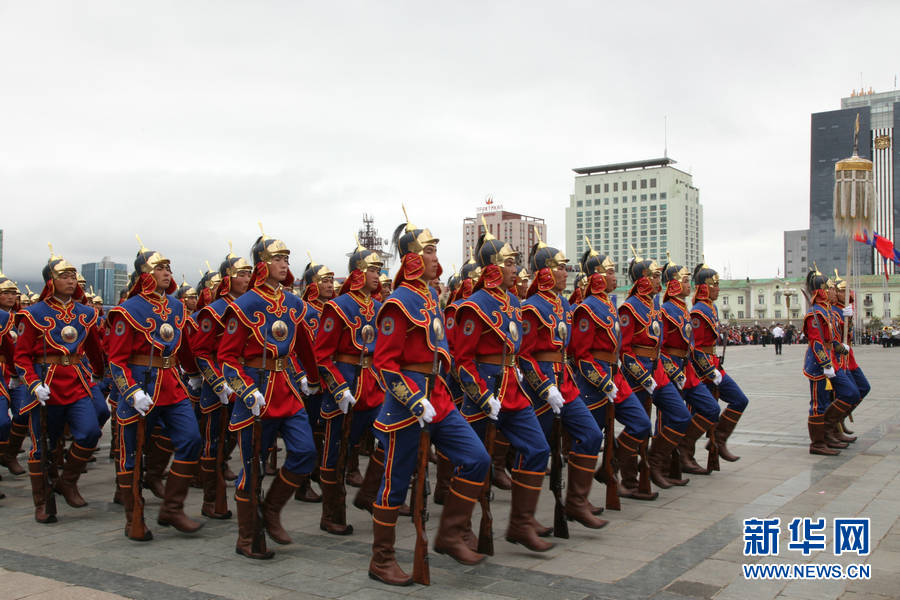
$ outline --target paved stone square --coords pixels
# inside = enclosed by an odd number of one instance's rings
[[[875,599],[900,598],[900,380],[897,376],[900,350],[869,346],[857,347],[857,356],[874,388],[854,417],[859,441],[836,457],[809,456],[807,449],[808,384],[800,373],[804,346],[787,346],[779,357],[771,346],[729,347],[725,366],[752,401],[729,445],[742,459],[735,464],[722,462],[722,471],[710,476],[693,476],[689,486],[662,490],[654,503],[622,499],[622,511],[604,513],[611,525],[597,532],[570,523],[571,536],[545,555],[536,555],[502,540],[509,508],[509,492],[495,492],[495,556],[475,567],[464,567],[443,556],[430,554],[433,585],[391,589],[366,577],[372,531],[369,515],[350,507],[347,516],[356,529],[352,537],[332,537],[318,530],[320,506],[290,501],[283,518],[295,542],[288,546],[270,545],[278,552],[272,561],[252,561],[235,555],[236,521],[208,521],[198,535],[186,536],[154,524],[159,501],[146,492],[148,520],[156,539],[143,545],[123,537],[124,520],[120,506],[112,504],[113,466],[102,451],[81,481],[81,491],[91,505],[78,511],[59,501],[59,524],[41,525],[33,522],[28,476],[13,477],[4,470],[0,488],[8,497],[0,502],[0,598],[152,598],[156,599],[381,598],[593,598],[682,600],[686,598]],[[832,556],[830,526],[828,550],[807,556],[787,549],[787,524],[795,517],[871,517],[871,554],[867,557]],[[870,581],[750,581],[743,578],[742,563],[869,563]],[[781,556],[764,558],[743,557],[743,518],[781,517]],[[403,518],[398,527],[399,561],[411,568],[414,528]],[[552,498],[548,491],[541,497],[538,518],[552,524]],[[199,517],[200,492],[192,490],[187,513]],[[438,507],[429,523],[430,540],[436,533]],[[603,487],[593,491],[593,504],[603,504]]]

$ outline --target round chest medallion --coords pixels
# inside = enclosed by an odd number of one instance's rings
[[[63,341],[67,343],[71,343],[77,340],[78,334],[77,330],[71,325],[66,325],[68,326],[63,327],[60,334]]]
[[[169,323],[165,323],[160,326],[159,332],[160,338],[166,343],[170,342],[174,339],[175,335],[175,331],[173,327]]]
[[[288,326],[284,321],[280,320],[276,320],[272,325],[272,334],[275,340],[279,342],[285,341],[288,336]]]

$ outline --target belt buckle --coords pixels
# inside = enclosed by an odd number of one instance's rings
[[[161,359],[161,367],[164,368],[170,368],[172,364],[172,356],[162,356]]]
[[[275,360],[274,371],[276,372],[280,372],[284,370],[284,358],[276,358]]]
[[[68,355],[60,355],[60,365],[65,366],[69,366],[71,363],[70,356]]]

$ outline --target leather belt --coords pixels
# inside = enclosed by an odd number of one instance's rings
[[[658,359],[658,347],[637,346],[633,346],[633,349],[636,356],[653,359],[654,360]]]
[[[711,354],[715,353],[715,346],[697,346],[696,349],[701,351],[702,352],[706,353]]]
[[[411,371],[427,375],[431,375],[432,371],[432,363],[408,363],[400,366],[401,371]]]
[[[287,357],[266,358],[264,365],[262,357],[257,357],[250,359],[241,359],[240,361],[244,366],[257,369],[263,369],[270,372],[281,372],[285,370],[287,362]]]
[[[675,356],[683,359],[687,357],[688,353],[687,350],[671,347],[664,347],[663,352],[672,356]]]
[[[176,364],[176,355],[164,356],[154,355],[152,356],[144,354],[135,354],[130,356],[127,362],[132,365],[160,368],[173,368]]]
[[[503,365],[503,354],[484,354],[475,356],[475,361],[486,364],[497,365]],[[516,356],[513,354],[507,354],[505,366],[511,367],[515,365]]]
[[[360,364],[360,355],[337,353],[334,356],[334,361],[346,363],[356,366],[360,366],[364,368],[369,368],[372,364],[372,355],[368,354],[364,355]]]
[[[0,355],[0,364],[5,363],[5,356]]]
[[[52,355],[44,357],[43,356],[36,359],[32,362],[38,364],[59,365],[68,366],[79,363],[83,360],[85,356],[83,353],[72,355]]]
[[[562,353],[557,351],[542,351],[533,353],[533,358],[540,362],[551,362],[559,364],[563,363],[562,362]]]
[[[617,357],[613,352],[594,350],[590,352],[595,359],[604,361],[611,364],[617,364]]]

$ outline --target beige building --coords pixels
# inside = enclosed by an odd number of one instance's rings
[[[463,224],[463,257],[460,264],[464,264],[468,260],[470,247],[474,250],[480,235],[484,230],[482,223],[483,216],[489,231],[497,238],[509,243],[520,255],[520,263],[523,267],[527,262],[531,248],[537,240],[534,235],[534,227],[538,229],[541,239],[547,241],[546,225],[544,219],[520,214],[504,210],[502,206],[497,205],[489,198],[484,205],[478,208],[476,217],[465,217]]]

